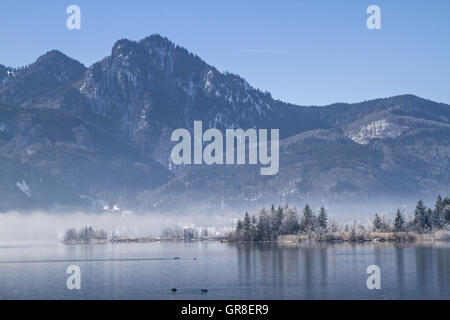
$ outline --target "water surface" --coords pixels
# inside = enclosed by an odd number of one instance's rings
[[[407,244],[375,243],[353,244],[348,243],[328,244],[282,245],[274,243],[248,244],[236,244],[204,241],[187,243],[132,243],[85,245],[68,245],[53,243],[0,243],[0,299],[7,299],[450,299],[450,247],[449,243]],[[70,265],[78,265],[81,269],[81,290],[67,290],[66,285],[66,268]],[[381,268],[381,290],[368,290],[366,268],[374,264]],[[205,295],[201,293],[200,288],[209,289]],[[177,293],[171,293],[170,288],[178,288]]]

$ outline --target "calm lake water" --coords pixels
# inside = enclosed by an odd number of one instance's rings
[[[168,243],[73,245],[38,243],[0,244],[0,299],[7,299],[450,299],[450,243],[416,244],[392,244],[388,243],[284,245],[274,243],[254,244],[235,244],[205,241],[192,243]],[[81,290],[66,290],[66,268],[70,265],[78,265],[81,269]],[[366,268],[374,264],[381,268],[381,290],[368,290]],[[201,294],[200,288],[208,288],[207,294]],[[173,287],[179,289],[175,294],[169,290]]]

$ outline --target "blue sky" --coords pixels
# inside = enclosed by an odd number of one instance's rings
[[[63,0],[29,1],[19,0],[0,0],[0,65],[17,66],[28,64],[47,51],[57,49],[89,66],[109,54],[114,42],[122,37],[137,40],[154,33],[158,33],[185,47],[219,69],[239,74],[255,87],[272,92],[273,96],[282,100],[303,105],[323,105],[335,102],[354,102],[406,93],[410,93],[440,102],[450,103],[450,0],[425,1],[379,0],[332,0],[328,1],[312,0],[263,0],[257,1],[229,0],[216,1],[156,0],[137,1]],[[72,4],[80,5],[82,14],[82,30],[68,30],[66,26],[66,8]],[[366,7],[375,3],[381,7],[381,30],[368,30],[366,26]]]

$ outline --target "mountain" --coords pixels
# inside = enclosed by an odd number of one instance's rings
[[[145,154],[141,154],[126,141],[86,122],[55,109],[31,109],[1,106],[0,111],[0,161],[1,165],[0,204],[2,211],[18,207],[31,208],[56,204],[74,206],[91,207],[97,199],[100,203],[116,200],[118,195],[128,197],[134,193],[151,188],[168,180],[169,172]],[[20,185],[25,185],[26,193]]]
[[[8,70],[5,66],[1,65],[0,66],[0,83],[2,83],[7,80],[8,74]]]
[[[87,68],[58,51],[49,51],[27,67],[16,69],[0,66],[0,210],[50,208],[56,205],[86,208],[97,208],[109,203],[140,210],[177,210],[191,207],[220,210],[257,206],[273,202],[303,203],[307,201],[322,203],[375,201],[434,196],[437,192],[448,193],[450,189],[450,106],[408,95],[349,104],[340,103],[322,107],[301,107],[273,99],[270,94],[254,88],[239,76],[219,71],[185,49],[158,35],[154,35],[137,42],[123,39],[116,42],[109,56]],[[173,166],[170,162],[170,133],[177,128],[192,129],[194,120],[203,120],[203,128],[280,128],[280,172],[274,176],[260,176],[256,166]]]
[[[170,153],[167,147],[167,142],[170,138],[169,134],[176,128],[192,128],[194,120],[202,120],[205,127],[213,127],[223,130],[227,128],[272,128],[284,127],[283,134],[287,136],[306,130],[324,126],[321,122],[306,114],[301,113],[296,106],[290,105],[274,100],[270,95],[253,88],[242,78],[232,74],[220,72],[183,48],[177,46],[165,38],[155,35],[138,42],[120,40],[114,46],[110,56],[95,64],[89,68],[77,85],[80,92],[87,99],[90,110],[109,119],[118,125],[121,131],[142,151],[150,153],[162,163],[166,164]]]
[[[167,184],[151,192],[147,192],[141,199],[146,206],[154,204],[163,209],[172,208],[175,195],[184,203],[206,204],[213,203],[217,208],[242,207],[249,210],[253,207],[286,202],[301,205],[308,202],[318,206],[322,204],[348,211],[355,210],[355,204],[384,208],[394,205],[410,204],[418,198],[434,199],[437,193],[448,194],[450,185],[450,109],[448,105],[440,104],[409,95],[386,98],[355,104],[342,104],[323,107],[313,107],[310,111],[332,128],[309,130],[282,140],[280,144],[280,172],[274,176],[259,176],[259,168],[246,166],[239,167],[221,166],[200,167],[194,166],[188,167]],[[387,206],[379,206],[382,201]]]
[[[60,90],[63,90],[65,86],[71,83],[81,75],[86,69],[82,64],[66,56],[59,51],[53,50],[38,58],[36,62],[27,67],[17,70],[10,76],[11,80],[5,82],[0,88],[0,92],[1,100],[14,105],[19,105],[33,107],[39,107],[41,101],[46,100]],[[50,108],[55,107],[44,103],[43,107]]]

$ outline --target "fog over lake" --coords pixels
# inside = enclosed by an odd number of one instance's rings
[[[176,225],[190,225],[194,224],[204,227],[215,227],[224,226],[229,227],[233,226],[233,215],[227,215],[223,216],[215,215],[175,215],[157,213],[145,214],[138,214],[126,211],[118,212],[111,212],[99,214],[90,214],[81,212],[63,213],[49,213],[39,211],[28,214],[15,212],[0,213],[0,242],[23,241],[59,241],[63,239],[65,231],[70,228],[74,228],[78,229],[85,226],[91,226],[96,229],[102,229],[108,232],[109,236],[113,232],[120,235],[135,237],[159,236],[164,228]]]

